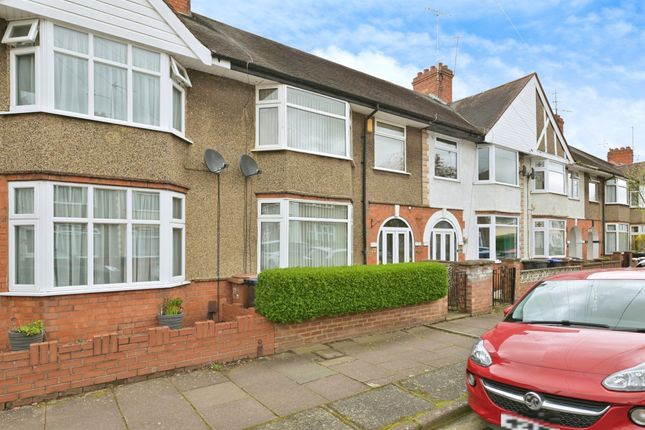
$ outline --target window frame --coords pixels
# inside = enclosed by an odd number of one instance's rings
[[[459,143],[455,141],[441,137],[435,137],[435,148],[433,160],[433,177],[436,179],[449,181],[454,182],[461,182],[460,177]],[[437,148],[445,151],[452,152],[456,155],[456,168],[455,166],[456,174],[456,178],[452,178],[443,176],[438,176],[436,170],[436,166]]]
[[[580,200],[580,176],[579,172],[571,171],[567,171],[567,195],[569,199],[574,200]],[[575,188],[573,187],[575,183]],[[575,189],[575,194],[574,192]]]
[[[49,296],[67,294],[74,294],[164,288],[185,284],[185,240],[185,195],[177,192],[163,189],[155,189],[97,184],[93,183],[77,183],[57,181],[21,181],[9,183],[9,250],[8,254],[9,276],[9,295]],[[54,235],[54,224],[82,224],[86,226],[86,245],[87,253],[86,274],[87,284],[78,286],[55,286]],[[94,225],[126,225],[125,242],[126,275],[125,282],[104,284],[96,283],[94,277]],[[159,225],[159,260],[160,272],[158,281],[134,282],[133,277],[134,250],[133,245],[133,230],[135,225]],[[34,244],[35,250],[34,285],[21,285],[15,283],[15,235],[14,226],[34,225]],[[61,217],[54,217],[54,190],[56,186],[78,187],[87,189],[87,211],[85,218]],[[122,219],[107,219],[94,217],[94,195],[96,189],[122,191],[126,192],[126,217]],[[133,219],[133,192],[159,193],[159,220],[143,220]],[[20,188],[34,188],[34,213],[26,215],[15,215],[15,190]],[[182,272],[180,276],[173,276],[172,251],[172,228],[182,228]],[[182,202],[182,219],[172,219],[172,198],[179,198]]]
[[[608,179],[605,184],[605,205],[618,205],[629,206],[630,202],[630,195],[628,185],[626,180],[618,177],[613,177],[615,178]],[[609,193],[608,190],[611,187],[615,188],[615,200],[612,201],[608,200]],[[625,190],[626,202],[619,201],[619,188]]]
[[[374,131],[374,136],[373,169],[388,172],[404,174],[410,174],[407,170],[407,128],[405,125],[388,121],[383,121],[375,118]],[[403,143],[403,159],[404,169],[402,170],[385,168],[376,165],[376,142],[377,136],[380,136],[397,140]],[[403,130],[403,137],[398,136],[394,136],[385,132],[379,132],[378,129],[379,124],[385,124],[393,127],[402,128]]]
[[[630,208],[634,208],[639,209],[645,208],[645,185],[640,185],[638,189],[629,190],[629,196],[628,196]],[[636,195],[636,199],[638,203],[635,206],[633,203],[634,199],[633,195]]]
[[[282,84],[268,84],[255,86],[255,146],[254,151],[266,151],[285,150],[327,157],[352,160],[351,111],[351,107],[348,102],[343,100],[300,88],[295,86]],[[341,155],[290,147],[288,143],[288,107],[293,107],[297,109],[325,116],[345,120],[345,154]],[[345,114],[344,116],[305,107],[288,102],[287,97],[287,93],[289,88],[326,98],[345,104]],[[261,109],[268,109],[272,108],[278,108],[278,145],[260,145],[260,126],[259,121]],[[259,95],[261,90],[266,90],[269,89],[275,89],[279,92],[276,100],[260,100]]]
[[[476,163],[477,169],[475,173],[475,184],[494,184],[510,186],[519,188],[519,151],[490,144],[476,145]],[[498,181],[496,175],[497,171],[496,160],[496,154],[497,148],[515,153],[515,183],[507,183],[502,181]],[[479,171],[480,149],[488,149],[489,165],[489,179],[479,179]]]
[[[615,252],[620,252],[629,251],[631,244],[631,240],[632,232],[628,223],[623,223],[615,222],[613,223],[605,223],[605,231],[604,254],[609,255]],[[616,245],[616,249],[610,252],[608,248],[609,242],[608,238],[611,234],[615,235]],[[623,250],[619,250],[620,246],[619,245],[620,243],[619,234],[626,234],[626,241],[627,249]],[[625,227],[625,230],[621,230],[620,227]],[[612,231],[609,227],[613,227]]]
[[[10,110],[16,112],[27,112],[32,110],[40,104],[40,90],[41,84],[39,80],[40,70],[40,57],[38,47],[30,46],[25,47],[18,47],[10,49]],[[27,105],[19,105],[17,102],[18,95],[17,86],[18,82],[17,75],[17,57],[30,54],[34,54],[34,91],[35,89],[34,103]]]
[[[519,223],[519,216],[511,215],[485,214],[476,214],[476,220],[477,234],[479,239],[480,228],[487,228],[489,236],[489,260],[498,260],[496,245],[496,231],[498,226],[507,227],[514,227],[516,231],[515,250],[515,257],[506,257],[509,258],[519,258],[519,242],[520,238]],[[515,224],[497,224],[497,218],[510,218],[515,220]],[[486,218],[490,218],[490,223],[480,222],[480,218]],[[477,258],[481,258],[479,250],[479,240],[478,245]]]
[[[567,254],[567,225],[566,220],[554,218],[533,218],[531,226],[531,247],[530,252],[533,258],[564,258]],[[561,231],[564,233],[563,240],[563,244],[564,254],[550,254],[550,239],[551,231]],[[544,234],[543,245],[545,254],[543,255],[536,253],[535,244],[536,246],[535,233],[537,232],[543,232]],[[551,224],[553,222],[564,222],[564,228],[553,228]],[[543,227],[536,227],[536,223],[541,222],[545,223]]]
[[[39,30],[39,19],[27,19],[25,20],[10,21],[8,24],[4,34],[0,43],[10,45],[31,44],[35,43]],[[10,37],[11,32],[14,27],[18,26],[27,25],[27,23],[31,25],[29,32],[26,36],[14,37]]]
[[[347,223],[347,266],[352,265],[353,245],[353,206],[350,202],[304,199],[303,198],[257,198],[257,244],[256,248],[257,258],[257,264],[256,269],[258,273],[261,271],[261,250],[262,242],[261,237],[262,223],[279,223],[280,227],[280,255],[278,268],[285,268],[289,267],[289,221],[296,221],[323,222]],[[343,206],[347,207],[347,220],[323,218],[313,218],[291,217],[289,214],[289,206],[291,202],[306,203],[317,203],[330,205]],[[280,214],[261,214],[262,204],[278,203],[280,206]]]
[[[596,180],[592,179],[591,179],[588,184],[588,201],[592,203],[599,203],[599,197],[598,193],[600,189],[600,182]],[[591,185],[594,185],[595,189],[594,190],[593,196],[594,198],[592,200]]]
[[[544,176],[544,188],[542,189],[536,187],[536,180],[533,178],[532,189],[532,193],[540,194],[541,193],[545,193],[568,196],[568,185],[566,167],[566,163],[544,158],[546,159],[535,159],[532,163],[533,172],[543,172]],[[558,173],[562,173],[563,190],[552,191],[549,172],[556,172],[552,167],[552,165],[558,165]],[[539,162],[543,163],[543,166],[538,166]]]
[[[11,49],[10,75],[11,79],[10,113],[43,112],[69,117],[158,131],[168,132],[182,139],[187,140],[185,131],[186,119],[185,101],[182,120],[184,131],[180,132],[173,127],[172,108],[172,91],[174,80],[171,74],[170,56],[163,52],[98,32],[89,30],[69,23],[55,24],[51,21],[42,20],[39,24],[40,42],[38,46],[24,47],[15,47]],[[87,60],[88,94],[87,113],[81,113],[55,108],[55,52]],[[126,69],[126,119],[121,119],[104,117],[94,114],[94,62],[108,66]],[[133,120],[134,111],[133,76],[135,72],[159,77],[159,125],[140,123]],[[14,53],[28,53],[30,49],[35,52],[35,71],[36,103],[32,105],[16,106],[15,101],[14,88],[17,82],[15,78],[15,62]],[[84,54],[54,47],[54,26],[85,33],[88,37],[88,53]],[[126,63],[123,64],[94,56],[94,41],[95,37],[126,45],[127,54]],[[159,73],[139,68],[133,65],[133,52],[135,48],[159,54],[160,60]],[[186,70],[181,64],[176,64]]]
[[[185,67],[178,62],[174,57],[170,56],[171,78],[172,79],[181,86],[188,87],[192,87],[192,83]]]

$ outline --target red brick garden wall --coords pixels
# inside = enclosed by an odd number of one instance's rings
[[[362,335],[399,329],[422,324],[432,323],[444,320],[447,314],[447,299],[443,298],[437,301],[424,304],[375,312],[371,312],[346,316],[326,318],[322,318],[298,324],[275,325],[275,345],[276,351],[284,351],[297,347],[311,344],[329,342]]]

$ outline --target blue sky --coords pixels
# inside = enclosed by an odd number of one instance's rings
[[[349,0],[248,0],[244,2],[215,2],[204,0],[193,0],[193,10],[229,24],[383,78],[407,87],[416,73],[440,60],[454,69],[456,44],[459,39],[454,86],[455,100],[518,78],[534,71],[538,73],[549,98],[557,91],[559,112],[565,118],[565,135],[569,143],[605,159],[607,148],[631,145],[633,125],[637,160],[645,162],[645,4],[642,0],[610,1],[575,0],[505,0],[399,1],[373,0],[369,2]],[[435,16],[433,10],[440,10],[439,54],[437,54]]]

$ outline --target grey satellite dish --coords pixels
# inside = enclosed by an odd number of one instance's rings
[[[218,174],[227,167],[227,165],[224,159],[221,154],[214,150],[210,149],[206,149],[204,156],[204,161],[209,170],[214,173]]]
[[[257,164],[253,158],[245,154],[240,157],[240,169],[244,176],[247,177],[258,175],[261,172]]]

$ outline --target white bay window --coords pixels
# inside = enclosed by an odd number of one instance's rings
[[[564,257],[566,254],[566,222],[562,220],[536,219],[533,222],[533,257]]]
[[[46,111],[71,116],[159,130],[170,131],[183,136],[185,129],[185,88],[191,85],[186,69],[168,55],[143,48],[88,32],[57,25],[47,21],[34,24],[41,29],[39,46],[19,46],[11,49],[11,111]]]
[[[605,203],[610,204],[618,204],[627,205],[628,203],[627,194],[627,184],[626,180],[618,178],[612,178],[614,179],[607,180],[605,188]]]
[[[302,152],[345,158],[351,158],[350,141],[350,112],[349,105],[342,101],[285,85],[279,85],[266,88],[258,88],[256,92],[256,149],[289,149]]]
[[[614,252],[621,252],[629,250],[629,225],[621,223],[607,223],[605,226],[605,253],[610,254]]]
[[[545,192],[566,195],[565,165],[561,163],[546,159],[547,160],[539,160],[535,161],[533,166],[534,172],[534,177],[533,192]]]
[[[284,199],[258,200],[258,227],[259,231],[258,250],[258,269],[262,270],[279,267],[309,267],[342,266],[351,264],[351,250],[352,208],[350,204]]]
[[[510,185],[518,185],[518,152],[490,145],[486,145],[477,147],[478,182],[492,182]]]
[[[39,182],[10,182],[10,292],[48,295],[59,293],[88,292],[161,287],[181,282],[185,279],[184,246],[185,215],[183,195],[168,191],[156,191],[82,184]]]
[[[500,259],[517,258],[518,252],[519,222],[517,217],[512,217],[493,215],[477,216],[478,233],[479,239],[478,259]]]

